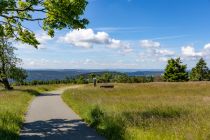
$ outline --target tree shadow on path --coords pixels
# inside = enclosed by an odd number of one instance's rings
[[[42,121],[37,121],[29,123],[24,124],[22,131],[21,130],[20,140],[105,140],[104,138],[100,136],[91,128],[87,127],[85,123],[80,120],[74,120],[54,119],[50,119],[52,120]]]

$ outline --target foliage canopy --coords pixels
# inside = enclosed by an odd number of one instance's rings
[[[84,14],[85,8],[87,4],[87,0],[0,0],[0,36],[11,38],[36,47],[40,44],[39,43],[35,36],[34,32],[25,26],[25,22],[32,22],[37,21],[39,26],[45,31],[52,37],[54,36],[54,30],[60,30],[65,28],[74,29],[85,28],[89,21],[85,18],[80,17]]]

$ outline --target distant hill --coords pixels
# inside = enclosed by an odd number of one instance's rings
[[[41,80],[45,81],[50,80],[54,80],[56,79],[61,80],[65,78],[66,77],[72,77],[82,74],[88,73],[90,71],[82,70],[27,70],[28,76],[27,81],[37,80]]]
[[[27,70],[28,76],[27,81],[37,80],[41,80],[45,81],[58,79],[59,80],[65,79],[67,77],[72,78],[79,75],[85,75],[91,73],[97,73],[97,74],[105,72],[118,72],[126,74],[129,76],[155,76],[160,75],[164,72],[163,71],[149,70],[145,71],[137,70],[120,70],[122,69],[116,70],[118,69],[114,70],[90,70],[74,69],[70,69],[68,70]]]
[[[132,76],[158,76],[164,73],[164,71],[137,71],[135,72],[126,72],[127,75]]]

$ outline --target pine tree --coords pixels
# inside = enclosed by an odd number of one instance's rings
[[[178,59],[172,59],[168,60],[168,63],[165,69],[165,71],[163,77],[166,81],[171,82],[178,82],[187,81],[188,79],[188,72],[186,72],[186,70],[187,66],[182,64],[182,62],[180,58],[176,58]]]
[[[194,68],[192,68],[190,75],[190,80],[195,81],[199,81],[208,80],[209,78],[209,67],[208,69],[207,64],[203,58],[201,58],[198,62]]]

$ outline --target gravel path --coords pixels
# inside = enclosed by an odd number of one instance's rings
[[[62,100],[60,94],[67,88],[65,88],[45,94],[43,94],[34,99],[30,106],[29,110],[26,116],[26,120],[20,133],[20,140],[105,140],[105,139],[96,133],[95,130],[89,127],[82,121],[80,117],[71,110]],[[79,86],[71,86],[73,87],[68,87],[71,88],[76,88]]]

